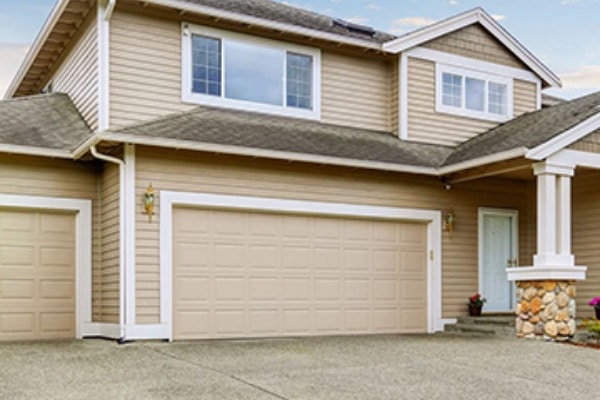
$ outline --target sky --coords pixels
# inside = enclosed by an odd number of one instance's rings
[[[563,89],[550,89],[547,93],[569,99],[600,90],[600,0],[377,0],[279,0],[282,2],[338,18],[365,25],[394,34],[402,34],[476,7],[482,7],[538,58],[562,79]],[[57,0],[0,0],[0,96],[4,94],[31,44],[34,40]]]

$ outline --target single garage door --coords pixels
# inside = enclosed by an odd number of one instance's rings
[[[22,340],[56,338],[75,338],[75,216],[71,214],[9,210],[0,210],[0,340]]]
[[[426,225],[391,221],[183,208],[174,208],[173,216],[173,339],[293,336],[427,332]]]

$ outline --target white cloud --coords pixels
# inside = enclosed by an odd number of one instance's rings
[[[26,44],[0,43],[0,60],[3,60],[0,64],[0,98],[3,97],[7,89],[16,73],[28,50],[30,45]]]
[[[420,28],[438,22],[435,20],[430,18],[424,17],[409,17],[405,18],[402,18],[392,21],[392,25],[389,31],[394,34],[400,34]]]
[[[501,21],[506,19],[506,16],[505,15],[493,14],[492,13],[492,17],[497,21]]]
[[[357,17],[352,17],[344,18],[345,21],[355,24],[364,25],[368,23],[368,19],[364,17],[356,16]]]
[[[580,89],[595,88],[596,90],[600,90],[600,65],[588,65],[580,67],[576,70],[559,74],[563,83],[564,89]]]
[[[367,9],[376,11],[381,10],[381,8],[378,4],[374,3],[369,3],[365,8]]]
[[[582,0],[561,0],[560,4],[563,5],[567,5],[579,3]]]
[[[458,0],[448,0],[448,4],[453,6],[458,5]]]

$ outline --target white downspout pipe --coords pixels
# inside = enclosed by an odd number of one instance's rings
[[[99,153],[95,145],[91,145],[90,150],[91,154],[97,159],[119,165],[119,184],[120,188],[119,205],[119,257],[120,295],[119,330],[120,334],[119,341],[124,342],[126,334],[125,330],[126,320],[126,301],[127,297],[126,290],[126,286],[125,263],[127,258],[126,247],[126,231],[127,219],[125,214],[126,206],[126,196],[124,195],[126,190],[125,173],[125,162],[118,158],[104,154]]]

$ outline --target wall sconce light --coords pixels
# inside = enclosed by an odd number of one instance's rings
[[[448,233],[452,233],[454,229],[454,226],[456,217],[453,208],[449,208],[445,213],[444,218],[444,230],[450,232]]]
[[[155,202],[155,194],[151,183],[149,185],[146,190],[143,197],[143,203],[144,213],[148,215],[148,221],[152,223],[152,218]]]

